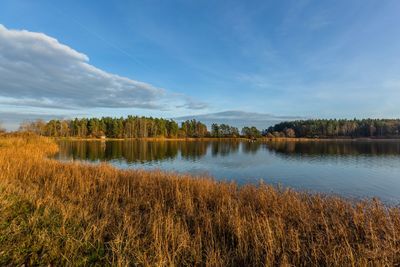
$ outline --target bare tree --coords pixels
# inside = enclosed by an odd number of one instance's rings
[[[1,120],[0,122],[0,133],[2,133],[6,132],[6,129],[1,125],[3,124]]]
[[[44,135],[45,133],[46,127],[46,123],[42,120],[38,119],[38,120],[32,122],[28,121],[25,121],[20,124],[19,131],[26,132],[31,132],[35,133],[39,135]]]
[[[297,137],[296,136],[295,131],[291,128],[287,128],[284,130],[286,137],[291,138]]]

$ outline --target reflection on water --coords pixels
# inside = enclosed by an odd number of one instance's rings
[[[326,156],[331,155],[368,155],[375,156],[400,155],[400,142],[388,140],[376,141],[345,141],[327,141],[305,142],[272,142],[267,144],[268,148],[284,155],[291,155],[295,156],[304,155],[309,156],[318,155],[316,156],[322,155]]]
[[[123,160],[129,163],[156,161],[176,158],[178,154],[183,158],[189,160],[195,160],[205,155],[210,144],[207,142],[180,142],[176,141],[158,142],[141,141],[135,140],[133,141],[108,141],[104,142],[98,141],[62,141],[59,143],[60,147],[60,151],[58,157],[63,160],[67,159],[97,161]],[[219,145],[213,146],[213,152],[219,150]]]
[[[268,143],[229,141],[149,141],[128,140],[124,141],[60,141],[60,151],[56,158],[63,160],[80,160],[93,162],[108,161],[121,168],[130,168],[161,169],[169,171],[188,172],[194,174],[209,174],[219,179],[231,179],[241,183],[253,183],[261,179],[267,182],[302,189],[321,192],[330,192],[351,197],[369,197],[376,196],[385,201],[400,203],[400,141],[329,141],[307,142],[274,142]]]
[[[98,141],[59,141],[60,151],[57,158],[65,160],[68,159],[81,160],[98,161],[123,160],[129,163],[154,161],[172,159],[176,158],[178,155],[182,158],[188,160],[196,160],[206,155],[207,151],[211,151],[212,156],[227,156],[239,152],[240,142],[189,141],[191,142],[173,141],[167,141],[163,142],[157,141],[142,141],[134,140],[132,141],[108,141],[104,142]],[[260,148],[260,144],[244,144],[244,153],[255,152]]]
[[[375,157],[380,156],[386,157],[391,155],[396,156],[400,156],[400,142],[394,141],[330,141],[308,142],[272,142],[268,143],[250,142],[228,141],[167,141],[163,142],[157,141],[140,141],[136,140],[130,141],[123,141],[60,141],[60,152],[58,156],[61,159],[74,159],[96,161],[107,161],[117,159],[124,160],[128,163],[156,161],[176,158],[179,154],[181,158],[189,160],[196,160],[206,155],[210,149],[212,156],[229,156],[238,152],[241,146],[241,152],[245,154],[257,154],[259,150],[266,149],[285,157],[311,157],[315,156],[325,158],[331,156],[360,156],[362,155]]]

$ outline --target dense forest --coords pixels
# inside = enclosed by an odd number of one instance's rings
[[[57,137],[64,137],[97,138],[104,136],[111,138],[141,138],[154,137],[177,138],[184,138],[188,137],[192,138],[211,137],[240,137],[239,130],[235,127],[224,124],[213,124],[210,133],[206,125],[196,120],[189,120],[182,122],[180,126],[173,120],[162,119],[158,118],[146,117],[129,116],[126,118],[113,118],[109,117],[95,118],[76,118],[72,120],[50,120],[48,123],[42,120],[38,120],[31,122],[25,122],[21,124],[20,131],[34,132],[39,135]],[[260,132],[252,126],[253,132]]]
[[[20,131],[25,131],[34,132],[40,135],[58,137],[92,137],[96,138],[104,136],[112,138],[136,138],[159,137],[173,138],[178,137],[204,137],[208,135],[207,126],[195,120],[183,121],[180,128],[175,121],[157,118],[147,117],[128,116],[127,118],[113,118],[109,117],[95,118],[76,118],[72,120],[51,120],[47,123],[42,120],[37,120],[33,122],[26,122],[21,124]]]
[[[106,137],[111,138],[149,138],[159,137],[172,138],[199,138],[203,137],[226,138],[246,137],[247,138],[258,138],[264,136],[271,138],[285,137],[290,138],[355,138],[359,137],[378,138],[400,138],[400,119],[370,119],[356,120],[338,119],[304,120],[282,122],[268,128],[267,130],[261,131],[254,127],[243,127],[240,132],[239,129],[226,124],[212,124],[209,132],[206,125],[196,120],[188,120],[183,122],[179,125],[176,121],[167,119],[147,117],[129,116],[126,118],[113,118],[109,117],[95,118],[76,118],[72,120],[51,120],[47,122],[40,120],[22,123],[19,130],[33,132],[39,135],[58,137],[69,137],[92,138]]]
[[[238,128],[230,126],[226,124],[217,124],[215,123],[211,125],[211,136],[220,138],[223,137],[238,137],[240,136]]]
[[[365,119],[359,120],[355,119],[351,120],[322,119],[320,120],[302,120],[287,122],[283,122],[269,128],[265,133],[269,137],[300,137],[325,138],[348,137],[356,138],[359,137],[384,138],[400,138],[400,119]]]

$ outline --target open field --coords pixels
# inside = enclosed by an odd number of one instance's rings
[[[52,139],[33,136],[2,136],[0,143],[0,265],[49,265],[85,265],[97,264],[101,265],[178,266],[187,265],[232,266],[298,266],[321,265],[344,266],[391,266],[400,264],[400,207],[387,207],[374,200],[353,203],[339,198],[277,189],[264,184],[239,187],[235,183],[218,182],[210,178],[201,178],[156,171],[119,170],[106,164],[96,166],[77,163],[61,163],[46,157],[59,149]]]

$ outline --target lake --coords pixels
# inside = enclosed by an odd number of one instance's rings
[[[136,140],[114,141],[71,141],[63,140],[59,142],[60,150],[56,158],[63,161],[76,160],[88,162],[108,162],[113,165],[122,168],[158,169],[200,175],[205,174],[223,180],[233,180],[240,184],[251,183],[257,183],[261,180],[270,184],[313,192],[330,193],[356,199],[379,197],[383,202],[400,204],[400,141],[391,140],[373,141],[318,141],[296,142],[271,142],[265,143],[241,141],[142,141]]]

